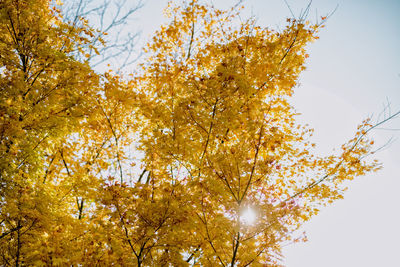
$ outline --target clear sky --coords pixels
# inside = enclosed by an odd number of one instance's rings
[[[303,114],[301,119],[315,129],[314,141],[318,144],[322,153],[329,153],[334,147],[338,147],[352,136],[358,123],[364,118],[372,114],[378,115],[387,99],[391,102],[393,111],[400,110],[400,0],[313,0],[309,19],[314,20],[316,14],[323,16],[337,8],[336,12],[331,16],[320,34],[320,39],[309,47],[310,56],[306,70],[301,77],[293,103],[298,110]],[[303,230],[307,231],[308,242],[289,246],[284,249],[285,263],[288,267],[374,267],[378,266],[391,267],[400,267],[400,233],[400,139],[376,156],[384,163],[384,169],[379,173],[359,178],[350,184],[344,200],[338,201],[326,208],[310,222],[305,225]],[[290,16],[290,11],[283,0],[244,0],[246,12],[254,14],[258,19],[260,25],[284,28],[285,18]],[[145,6],[137,13],[134,28],[142,30],[143,41],[165,20],[162,16],[162,8],[167,4],[166,0],[145,0]],[[400,131],[388,131],[378,130],[376,134],[376,143],[383,144],[392,136],[400,138]],[[308,0],[287,0],[294,14],[298,15],[308,4]],[[214,4],[220,7],[230,6],[236,2],[231,0],[214,0]],[[386,126],[392,129],[400,129],[400,118]]]

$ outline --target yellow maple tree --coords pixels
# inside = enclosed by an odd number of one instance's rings
[[[322,206],[343,197],[343,182],[380,168],[379,162],[369,160],[373,144],[367,134],[376,126],[365,120],[358,128],[354,137],[343,145],[340,153],[323,157],[315,154],[310,138],[313,130],[296,122],[296,113],[288,101],[293,93],[307,57],[306,45],[316,39],[321,24],[312,24],[300,19],[289,19],[284,30],[276,31],[258,26],[253,18],[241,22],[237,19],[240,7],[224,11],[196,0],[177,5],[170,3],[166,10],[171,22],[161,27],[147,45],[143,62],[135,73],[127,78],[119,76],[110,71],[100,74],[93,71],[87,61],[81,62],[75,58],[85,58],[85,47],[92,44],[95,31],[83,19],[79,26],[63,22],[56,5],[46,0],[3,0],[0,5],[1,121],[0,152],[1,205],[0,212],[0,261],[2,265],[169,266],[278,266],[281,262],[281,247],[284,242],[296,241],[295,230],[317,213]]]

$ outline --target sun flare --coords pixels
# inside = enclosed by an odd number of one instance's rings
[[[243,211],[241,216],[240,217],[241,222],[247,225],[251,225],[255,222],[257,217],[255,211],[252,209],[248,207],[247,209]]]

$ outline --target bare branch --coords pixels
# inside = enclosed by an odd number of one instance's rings
[[[68,1],[62,6],[65,21],[75,26],[80,26],[82,17],[90,21],[90,26],[97,30],[94,36],[89,44],[82,48],[90,57],[87,59],[78,54],[76,56],[82,61],[88,60],[92,67],[97,67],[104,66],[105,63],[113,63],[117,71],[122,70],[137,61],[141,54],[135,50],[137,42],[141,32],[131,33],[132,23],[133,18],[136,13],[144,4],[142,0],[133,1],[103,0],[101,4],[97,2],[89,0],[74,0]],[[93,47],[98,48],[98,55],[96,51]],[[106,46],[103,45],[103,39],[106,43]]]

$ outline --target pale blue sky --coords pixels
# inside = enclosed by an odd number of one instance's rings
[[[364,118],[373,113],[379,113],[387,97],[393,105],[393,110],[400,110],[400,0],[313,0],[309,19],[314,19],[317,10],[319,16],[325,15],[338,7],[335,13],[331,16],[320,34],[320,39],[309,47],[310,56],[306,70],[301,77],[301,85],[298,89],[293,103],[303,115],[302,119],[315,129],[315,140],[320,146],[320,152],[329,152],[352,136],[358,123]],[[399,198],[400,180],[400,139],[388,149],[378,155],[386,168],[376,174],[362,177],[351,183],[344,200],[339,201],[328,207],[303,228],[308,232],[309,242],[288,246],[285,250],[285,264],[289,267],[374,267],[378,266],[391,267],[400,267],[400,259],[398,255],[400,248],[400,202]],[[244,2],[247,14],[257,15],[260,26],[283,27],[290,12],[283,0],[248,0]],[[168,1],[162,0],[147,0],[143,9],[136,14],[135,29],[143,30],[143,41],[165,20],[162,16],[162,9]],[[309,4],[307,0],[286,0],[296,15]],[[384,143],[391,135],[400,137],[400,131],[380,131],[377,135],[377,143]],[[228,7],[237,1],[230,0],[214,0],[214,4],[221,7]],[[400,129],[400,118],[393,121],[390,127]]]

